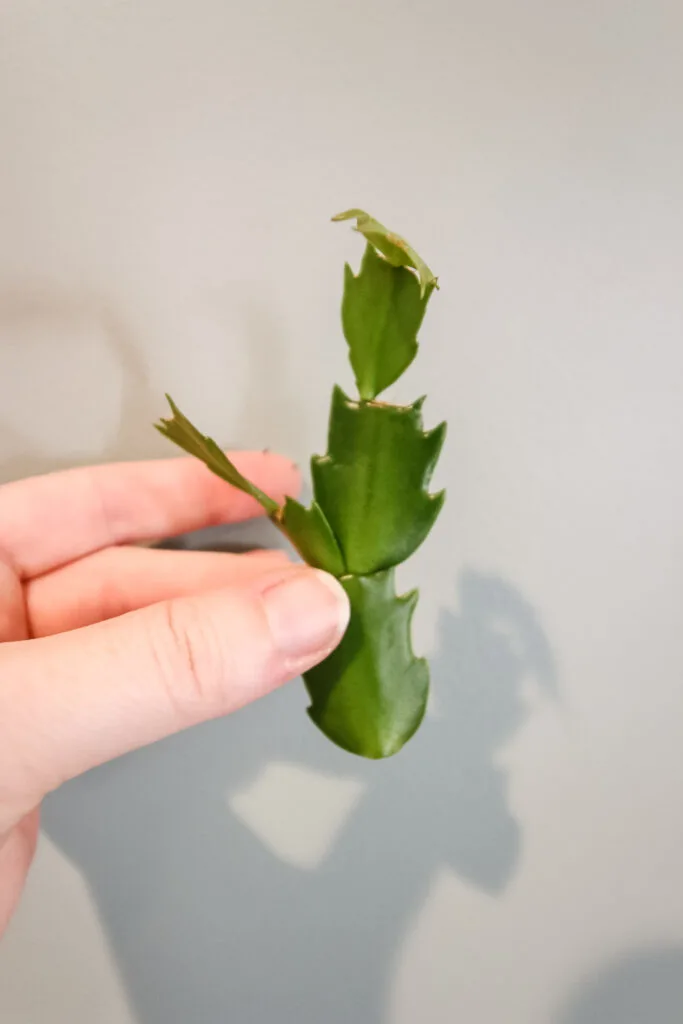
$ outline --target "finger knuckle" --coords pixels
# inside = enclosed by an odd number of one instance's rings
[[[221,648],[214,626],[193,601],[188,600],[181,602],[168,602],[161,606],[161,641],[158,646],[157,660],[160,666],[160,677],[169,699],[183,717],[191,716],[195,709],[220,711],[224,692],[224,681],[229,672],[229,666],[226,662],[226,652]]]

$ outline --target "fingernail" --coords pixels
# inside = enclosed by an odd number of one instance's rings
[[[350,611],[348,598],[343,588],[333,576],[318,570],[308,569],[286,578],[265,591],[262,597],[272,636],[279,651],[289,658],[313,657],[320,652],[334,646],[341,638],[348,624]]]

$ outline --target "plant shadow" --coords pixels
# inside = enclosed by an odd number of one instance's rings
[[[42,826],[87,882],[139,1024],[223,1024],[227,1017],[248,1024],[343,1024],[355,1019],[371,1024],[387,1021],[397,958],[439,869],[447,867],[464,881],[495,897],[513,877],[521,851],[521,830],[509,807],[508,776],[498,763],[498,753],[523,725],[527,713],[522,692],[531,678],[551,693],[554,681],[552,656],[534,611],[514,587],[497,577],[468,572],[458,580],[458,611],[442,611],[431,677],[438,707],[403,751],[386,762],[364,762],[333,747],[307,719],[304,688],[296,683],[229,718],[201,726],[106,765],[62,787],[45,802]],[[234,810],[235,801],[274,767],[295,766],[317,779],[354,783],[360,794],[328,850],[312,867],[293,864],[261,839]],[[80,300],[41,289],[24,288],[0,295],[0,325],[12,332],[34,316],[67,330],[85,320],[104,335],[123,368],[120,431],[100,459],[150,457],[155,436],[150,426],[160,412],[137,343],[106,301]],[[301,419],[284,412],[274,323],[256,314],[250,299],[242,309],[251,344],[253,391],[244,396],[245,417],[267,436],[279,436],[278,421],[287,414],[288,450],[298,445]],[[167,541],[166,546],[233,550],[285,543],[260,521]],[[18,434],[11,437],[13,456],[2,464],[3,480],[73,466],[77,458],[45,458]],[[315,822],[304,815],[295,826],[304,844]],[[272,402],[263,395],[261,368],[269,365]]]
[[[98,461],[107,462],[121,458],[130,459],[149,457],[152,450],[158,454],[160,448],[149,425],[158,417],[159,401],[151,389],[147,367],[129,327],[106,299],[96,296],[86,297],[36,285],[23,285],[0,291],[0,328],[5,344],[30,348],[32,330],[45,337],[81,337],[84,348],[98,339],[105,341],[100,350],[107,359],[97,380],[83,380],[83,401],[97,401],[97,390],[113,358],[120,369],[121,391],[118,429],[114,438],[99,454]],[[12,454],[0,460],[1,480],[5,482],[20,478],[91,463],[92,459],[70,454],[62,456],[46,455],[0,415],[0,426],[5,448]],[[26,418],[45,417],[45,410],[26,408]],[[77,371],[78,366],[63,367],[59,374]],[[40,347],[30,350],[36,359],[40,359]]]
[[[571,996],[555,1019],[557,1024],[679,1024],[683,1019],[683,946],[653,946],[631,951],[587,980]]]
[[[431,664],[439,715],[429,715],[415,738],[394,759],[369,763],[334,748],[306,719],[303,686],[292,685],[233,716],[191,730],[95,770],[63,787],[45,802],[44,829],[86,878],[139,1024],[223,1024],[227,1017],[246,1023],[308,1024],[387,1021],[397,955],[426,898],[436,870],[445,867],[486,893],[499,894],[514,874],[521,848],[520,826],[509,809],[506,772],[496,764],[497,753],[525,721],[522,689],[532,676],[550,693],[554,678],[551,653],[534,611],[513,587],[496,577],[469,572],[459,579],[459,611],[440,614],[438,653]],[[327,854],[314,867],[302,868],[280,857],[230,809],[231,800],[257,781],[272,764],[296,766],[327,779],[354,780],[362,792]],[[313,823],[302,820],[302,839]]]

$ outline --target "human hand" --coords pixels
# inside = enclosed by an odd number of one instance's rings
[[[75,469],[0,486],[0,935],[14,911],[35,851],[41,799],[65,781],[101,763],[200,722],[232,712],[321,661],[338,644],[349,620],[346,594],[333,577],[290,561],[283,552],[261,552],[245,555],[159,550],[132,545],[261,514],[256,502],[211,475],[196,460],[179,459]],[[272,455],[244,454],[233,456],[240,470],[278,501],[298,490],[298,474],[287,461]]]

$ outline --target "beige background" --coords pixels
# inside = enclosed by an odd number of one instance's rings
[[[340,208],[360,204],[408,236],[440,276],[418,361],[395,394],[408,400],[427,392],[426,421],[448,418],[450,433],[437,476],[450,498],[434,533],[401,577],[422,587],[416,641],[434,662],[434,710],[414,743],[390,763],[366,765],[332,748],[307,722],[301,683],[241,714],[124,759],[68,786],[47,803],[41,849],[26,897],[0,953],[0,1019],[5,1024],[410,1024],[672,1024],[683,1007],[682,762],[683,272],[682,10],[677,0],[564,2],[533,0],[346,1],[4,0],[0,12],[0,471],[3,479],[81,462],[172,454],[151,428],[167,389],[205,429],[227,444],[275,447],[302,461],[323,447],[330,386],[350,383],[339,325],[342,262],[362,252],[349,229],[327,223]]]

